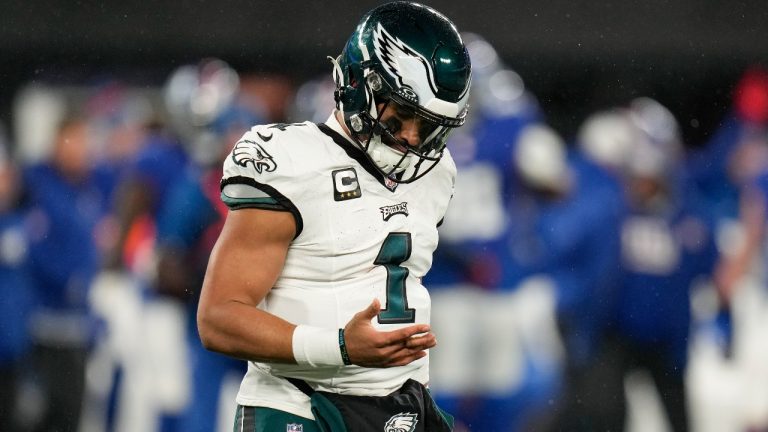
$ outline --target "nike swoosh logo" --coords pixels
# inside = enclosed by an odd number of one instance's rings
[[[260,133],[261,132],[257,132],[257,134],[262,141],[267,142],[272,139],[273,135],[271,133],[269,136],[265,136]]]

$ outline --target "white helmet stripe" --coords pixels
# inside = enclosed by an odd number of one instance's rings
[[[363,56],[363,60],[366,61],[370,60],[370,54],[367,49],[367,47],[365,43],[362,38],[362,34],[358,35],[358,46],[360,49]]]

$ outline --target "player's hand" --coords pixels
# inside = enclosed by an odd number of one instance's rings
[[[426,350],[436,345],[436,337],[430,330],[430,326],[426,324],[417,324],[392,331],[379,331],[374,328],[371,321],[380,313],[381,307],[378,299],[374,299],[372,303],[365,309],[357,313],[347,324],[344,331],[347,350],[351,362],[356,365],[368,367],[389,367],[406,365],[427,355]]]

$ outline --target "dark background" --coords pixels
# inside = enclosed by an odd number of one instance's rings
[[[460,30],[482,34],[498,49],[503,59],[522,76],[528,88],[538,97],[551,124],[569,139],[580,122],[590,113],[640,95],[651,96],[668,106],[680,121],[689,144],[699,145],[727,110],[733,85],[746,66],[768,63],[768,2],[763,0],[727,1],[702,0],[668,1],[541,1],[533,0],[501,1],[426,1],[452,19]],[[112,75],[134,84],[159,85],[176,66],[207,56],[218,56],[244,72],[282,71],[298,82],[329,70],[326,55],[337,55],[362,14],[381,2],[366,0],[352,2],[199,0],[187,1],[107,0],[103,1],[41,0],[1,0],[0,5],[0,117],[8,123],[12,99],[19,86],[34,80],[58,83],[83,83]]]

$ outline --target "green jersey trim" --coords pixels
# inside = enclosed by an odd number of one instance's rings
[[[220,185],[222,201],[232,210],[237,210],[247,208],[256,208],[277,211],[288,211],[292,213],[296,226],[294,239],[300,235],[303,229],[303,219],[300,212],[293,202],[271,186],[264,184],[258,182],[252,178],[243,176],[234,176],[222,180]],[[239,197],[232,197],[225,194],[225,189],[230,185],[247,185],[260,191],[264,195],[254,194],[253,196]]]

